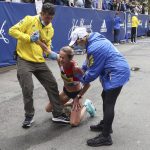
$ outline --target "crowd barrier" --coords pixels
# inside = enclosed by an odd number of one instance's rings
[[[22,19],[24,16],[29,15],[35,15],[36,13],[35,5],[34,4],[16,3],[0,2],[0,67],[2,67],[11,65],[15,64],[15,61],[13,59],[13,52],[15,51],[16,45],[16,40],[8,35],[8,31],[10,27]]]
[[[111,41],[115,40],[114,39],[113,34],[113,20],[115,13],[114,11],[105,11],[92,9],[74,8],[62,6],[57,6],[56,9],[56,14],[53,20],[53,25],[55,32],[52,43],[53,50],[57,52],[63,46],[68,44],[70,40],[70,35],[72,30],[78,26],[82,26],[86,27],[89,32],[99,32],[102,34]],[[9,36],[8,33],[8,29],[17,22],[27,15],[35,15],[36,13],[36,9],[34,4],[14,3],[0,2],[0,67],[11,65],[15,63],[13,59],[13,53],[15,49],[16,45],[16,40]],[[126,40],[130,38],[131,24],[131,20],[132,14],[128,13],[125,13],[121,12],[120,15],[122,23],[121,24],[121,30],[119,39],[122,40]],[[145,15],[139,15],[139,18],[141,21],[140,25],[138,29],[138,36],[141,36],[146,35],[147,30],[148,26],[149,16]]]

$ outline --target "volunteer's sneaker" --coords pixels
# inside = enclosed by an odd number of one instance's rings
[[[87,145],[90,146],[95,147],[102,146],[106,145],[104,146],[112,145],[113,144],[112,139],[110,135],[106,137],[104,136],[102,135],[104,134],[101,134],[99,135],[94,138],[87,140]]]
[[[91,100],[87,99],[86,99],[84,104],[86,108],[86,111],[91,115],[89,116],[94,117],[96,114],[96,109],[93,104]]]
[[[53,117],[52,120],[53,122],[60,123],[70,123],[70,119],[67,115],[66,117],[66,114],[62,113],[64,114],[59,115],[61,116]]]
[[[30,128],[32,123],[34,122],[33,119],[33,117],[26,116],[22,126],[24,128]]]
[[[99,123],[95,125],[91,125],[90,127],[91,131],[102,132],[102,131],[104,127],[104,123],[102,119],[100,122],[101,123]],[[113,133],[112,127],[110,130],[110,134]]]

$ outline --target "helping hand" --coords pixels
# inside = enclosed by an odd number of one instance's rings
[[[39,31],[37,31],[33,33],[30,37],[31,42],[35,42],[39,40],[40,35]]]
[[[79,99],[77,98],[75,98],[73,102],[73,106],[72,110],[75,111],[79,111],[81,108],[81,104],[80,106]]]

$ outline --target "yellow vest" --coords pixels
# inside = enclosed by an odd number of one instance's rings
[[[17,43],[17,48],[16,48],[18,56],[25,60],[38,63],[43,62],[45,62],[45,60],[43,56],[43,51],[41,47],[37,44],[34,42],[32,42],[30,41],[30,37],[35,31],[39,31],[40,35],[40,40],[44,41],[49,48],[51,44],[51,40],[54,34],[54,30],[51,23],[48,25],[44,27],[42,25],[40,20],[39,15],[35,16],[27,16],[22,20],[20,22],[13,26],[9,29],[9,33],[10,35],[18,40]]]
[[[137,17],[135,16],[133,16],[132,19],[132,27],[136,27],[137,28],[139,24],[139,21]]]

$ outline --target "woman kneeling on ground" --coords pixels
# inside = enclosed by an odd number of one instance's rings
[[[64,82],[64,85],[63,90],[60,94],[60,99],[63,105],[72,105],[72,107],[70,115],[70,124],[73,126],[78,126],[84,115],[86,111],[90,114],[91,117],[94,117],[96,112],[96,110],[91,101],[87,99],[86,100],[83,106],[82,101],[83,96],[87,90],[90,86],[90,84],[88,84],[82,85],[80,81],[81,76],[84,74],[84,73],[81,68],[78,67],[77,63],[73,60],[74,54],[74,52],[72,48],[68,46],[65,47],[61,48],[59,55],[56,53],[49,50],[47,50],[45,51],[49,53],[49,58],[52,59],[54,59],[58,61],[59,69],[60,67],[61,76]],[[52,107],[51,103],[47,103],[49,104],[45,108],[47,112],[51,112],[52,111]],[[54,117],[52,121],[59,122],[59,120],[57,117],[56,121]],[[71,103],[68,103],[68,101],[70,102],[71,99],[72,101]]]

